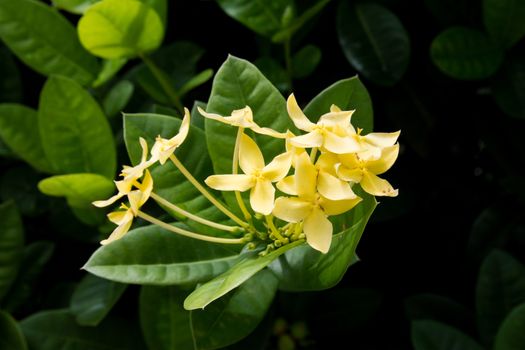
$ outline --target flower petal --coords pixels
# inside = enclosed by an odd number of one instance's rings
[[[272,211],[274,207],[275,189],[270,181],[261,180],[257,180],[256,184],[252,189],[250,193],[250,204],[252,208],[255,212],[260,213],[264,215],[269,215]]]
[[[346,128],[350,123],[351,117],[355,110],[351,110],[349,111],[345,111],[333,112],[327,113],[321,116],[319,120],[319,124],[322,124],[328,126],[340,126]]]
[[[301,221],[305,219],[311,212],[312,208],[312,202],[302,200],[299,198],[279,197],[275,202],[275,206],[273,210],[273,215],[278,218],[287,222],[296,223]]]
[[[110,243],[123,237],[129,230],[132,224],[133,220],[133,213],[132,215],[130,210],[127,211],[122,213],[125,213],[125,220],[122,220],[121,224],[118,225],[110,235],[107,239],[103,240],[100,242],[102,245],[106,245]]]
[[[367,141],[365,142],[367,142],[375,146],[382,147],[388,147],[393,146],[396,142],[400,134],[400,130],[396,132],[390,133],[370,133],[362,137]]]
[[[287,137],[287,133],[281,133],[267,127],[261,127],[256,124],[256,123],[252,123],[254,124],[250,127],[250,129],[259,134],[260,134],[277,138],[283,139]]]
[[[334,215],[338,215],[346,212],[350,210],[362,201],[362,198],[358,197],[353,199],[333,201],[323,197],[320,197],[320,204],[326,214],[331,216]]]
[[[389,147],[384,148],[381,153],[381,157],[379,159],[367,162],[366,166],[369,171],[377,175],[379,175],[387,171],[393,165],[397,158],[399,153],[399,144]]]
[[[288,173],[291,166],[292,156],[292,152],[287,152],[277,156],[267,165],[262,169],[262,175],[271,182],[275,182],[280,180],[284,178]]]
[[[360,184],[363,190],[370,194],[377,196],[385,196],[394,197],[398,195],[398,190],[394,190],[390,183],[386,180],[380,178],[371,172],[367,171],[363,171],[363,177]]]
[[[305,234],[307,239],[307,243],[313,248],[323,253],[327,253],[330,247],[332,238],[332,234],[333,228],[331,222],[327,218],[323,211],[318,207],[314,207],[311,213],[306,217],[304,221],[303,230]]]
[[[119,193],[113,196],[106,200],[101,200],[92,202],[93,205],[99,208],[108,206],[114,203],[125,195],[125,193],[119,192]]]
[[[298,157],[296,166],[295,175],[296,191],[299,196],[308,199],[312,199],[316,196],[317,175],[317,171],[315,167],[311,162],[310,158],[307,153],[303,153]]]
[[[259,171],[263,169],[265,165],[263,156],[259,148],[255,142],[247,135],[243,134],[241,138],[239,149],[239,164],[244,173],[250,175],[257,171]]]
[[[141,163],[147,162],[146,161],[148,154],[148,147],[147,143],[145,139],[141,137],[139,137],[139,142],[141,146],[142,150]]]
[[[355,194],[352,190],[350,185],[346,182],[341,180],[334,176],[326,172],[320,171],[318,176],[317,189],[320,194],[325,197],[331,200],[341,200],[357,198]]]
[[[340,154],[358,152],[362,150],[362,148],[359,144],[353,137],[347,136],[341,136],[336,134],[332,132],[325,132],[323,146],[327,150],[336,154]]]
[[[185,113],[178,134],[171,138],[168,142],[170,146],[170,148],[173,148],[173,151],[183,143],[187,136],[189,131],[190,125],[190,111],[186,108],[184,108]]]
[[[229,175],[213,175],[208,177],[205,182],[208,186],[214,189],[224,191],[245,191],[251,188],[255,185],[255,179],[252,175],[238,174],[233,175],[227,174]]]
[[[288,113],[294,124],[298,129],[303,130],[308,132],[312,130],[316,124],[312,123],[305,115],[299,106],[295,98],[294,94],[291,94],[287,100],[287,107]]]
[[[291,195],[297,195],[297,191],[296,187],[295,176],[291,175],[292,176],[288,176],[277,182],[276,187],[282,192]]]
[[[289,141],[293,146],[305,148],[315,147],[319,147],[323,145],[323,137],[322,135],[319,131],[315,130],[313,131],[308,133],[304,135],[294,137],[289,139]]]

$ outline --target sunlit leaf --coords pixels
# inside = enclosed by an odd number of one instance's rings
[[[91,6],[101,0],[52,0],[52,5],[60,9],[76,14],[82,14]]]
[[[106,115],[110,118],[114,117],[121,113],[129,102],[132,97],[134,90],[134,85],[130,82],[126,80],[123,80],[114,85],[110,91],[106,95],[103,102],[103,107]]]

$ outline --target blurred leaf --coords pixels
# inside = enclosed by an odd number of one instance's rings
[[[93,84],[92,84],[95,88],[103,85],[115,76],[128,61],[127,59],[123,58],[118,59],[104,60],[103,59],[102,68]]]
[[[523,331],[525,328],[525,304],[521,304],[513,309],[503,322],[498,331],[495,341],[494,350],[522,350],[525,343],[525,332]]]
[[[284,13],[283,12],[282,25],[283,29],[276,33],[272,37],[272,42],[279,43],[288,40],[311,19],[323,9],[331,0],[319,0],[312,6],[305,11],[298,17],[291,15],[287,21],[283,21],[287,9],[293,9],[292,4],[288,5]]]
[[[425,5],[430,11],[435,18],[444,26],[456,24],[464,22],[468,16],[471,12],[472,8],[471,3],[467,0],[424,0]]]
[[[471,317],[470,313],[467,308],[453,300],[438,295],[430,294],[418,294],[406,298],[404,303],[405,309],[405,313],[408,319],[412,321],[417,320],[432,320],[460,328],[463,326],[468,325]]]
[[[86,326],[97,326],[108,314],[119,299],[126,289],[127,285],[110,281],[91,275],[87,274],[80,282],[75,290],[71,299],[70,308],[71,313],[75,316],[76,321],[79,325]]]
[[[449,350],[453,349],[470,350],[482,350],[484,349],[471,338],[455,328],[449,326],[435,321],[426,320],[412,321],[412,343],[414,346],[415,350]]]
[[[191,315],[192,326],[195,338],[195,343],[198,349],[218,349],[234,343],[245,337],[254,330],[264,317],[274,298],[277,288],[277,280],[273,274],[267,270],[263,270],[248,280],[236,289],[208,306],[203,310],[196,310],[190,311]]]
[[[198,108],[199,107],[203,109],[204,110],[206,110],[207,106],[204,102],[195,100],[191,112],[191,125],[192,125],[203,130],[204,130],[205,126],[204,124],[205,122],[205,118],[199,113]]]
[[[0,66],[0,75],[2,78],[0,81],[0,102],[20,102],[22,99],[22,83],[20,73],[16,64],[12,56],[9,51],[5,47],[0,47],[0,62],[3,62]]]
[[[16,321],[10,314],[0,310],[0,349],[11,350],[27,350],[27,344],[25,339]]]
[[[59,9],[64,10],[70,12],[74,14],[82,14],[89,9],[92,5],[96,3],[101,0],[51,0],[52,4]]]
[[[73,205],[68,203],[71,207],[71,211],[78,220],[84,224],[90,226],[100,226],[108,222],[104,211],[99,208],[92,206],[87,206],[83,207],[79,206],[73,206],[82,203],[82,202],[78,203],[73,203]]]
[[[12,167],[6,170],[0,178],[0,200],[4,201],[13,200],[20,211],[22,215],[33,216],[45,211],[42,201],[43,196],[41,195],[36,187],[40,177],[35,171],[27,166],[23,166],[19,167]]]
[[[480,335],[485,344],[491,345],[499,327],[507,314],[516,306],[525,302],[525,267],[510,255],[502,251],[495,250],[486,257],[480,269],[476,290],[476,304],[478,316],[478,326]]]
[[[73,207],[77,207],[81,208],[86,207],[90,208],[93,201],[98,200],[105,199],[113,193],[114,189],[114,185],[112,181],[100,175],[96,174],[82,173],[84,174],[73,174],[53,176],[40,181],[38,185],[39,190],[43,193],[50,196],[66,197],[69,205]]]
[[[432,42],[430,51],[431,57],[435,65],[444,73],[453,78],[464,80],[478,80],[487,78],[493,75],[499,68],[503,60],[503,52],[492,43],[482,32],[472,29],[461,27],[454,27],[441,32]]]
[[[83,46],[92,54],[107,59],[132,58],[157,49],[162,43],[164,32],[162,21],[157,12],[148,5],[134,0],[105,0],[90,7],[78,23],[78,35]]]
[[[233,248],[184,237],[162,229],[156,226],[149,226],[133,230],[120,239],[108,245],[102,246],[92,255],[84,267],[87,271],[100,277],[119,282],[127,283],[159,285],[190,284],[207,280],[223,272],[233,265],[239,254]]]
[[[30,349],[37,350],[109,350],[134,350],[145,349],[139,336],[140,331],[134,329],[130,323],[118,320],[106,320],[97,327],[82,327],[77,325],[73,316],[66,310],[55,310],[53,311],[43,311],[32,315],[21,322],[21,328],[26,337]]]
[[[39,1],[29,0],[0,0],[0,37],[9,48],[25,63],[33,69],[45,75],[61,75],[66,76],[85,86],[93,81],[99,69],[96,59],[88,54],[80,45],[75,30],[68,20],[59,13],[47,5]]]
[[[352,117],[352,125],[363,129],[364,133],[372,132],[373,128],[373,112],[372,103],[368,91],[357,76],[351,78],[340,80],[325,89],[312,99],[309,104],[305,107],[304,112],[312,121],[316,122],[320,116],[330,111],[330,107],[333,103],[343,110],[356,110]]]
[[[113,86],[112,88],[106,95],[103,102],[103,106],[105,114],[110,118],[117,116],[121,112],[122,112],[132,97],[134,90],[134,86],[131,82],[126,80],[122,80]]]
[[[525,54],[521,54],[511,58],[503,64],[502,68],[496,77],[493,87],[493,95],[498,106],[507,114],[516,118],[525,119]]]
[[[54,250],[54,244],[47,241],[37,241],[23,248],[23,255],[18,274],[9,292],[6,296],[4,305],[5,309],[11,312],[15,312],[21,307],[32,303],[27,301],[31,295],[35,291],[35,287],[43,269],[50,259]]]
[[[218,0],[218,3],[227,14],[247,27],[259,34],[267,37],[271,37],[282,28],[282,16],[288,6],[292,6],[292,0],[257,1],[243,0]]]
[[[268,80],[276,87],[281,91],[287,91],[289,88],[289,82],[288,77],[286,71],[278,61],[273,58],[269,56],[264,56],[259,58],[255,61],[253,63]]]
[[[212,302],[220,298],[249,279],[267,266],[278,257],[291,249],[296,247],[304,243],[303,241],[295,241],[271,252],[261,257],[256,253],[249,254],[242,256],[236,264],[227,271],[208,282],[200,286],[188,296],[184,302],[184,308],[188,310],[193,310],[205,307]]]
[[[42,144],[41,137],[39,131],[39,124],[37,112],[30,108],[17,104],[0,104],[0,136],[5,143],[20,157],[36,169],[43,172],[51,172],[51,166],[45,155]]]
[[[288,252],[272,263],[269,267],[279,280],[279,289],[287,291],[320,290],[329,288],[335,286],[343,277],[349,266],[358,261],[356,254],[356,249],[369,218],[376,206],[376,202],[374,198],[369,196],[352,211],[356,211],[359,207],[359,214],[355,215],[349,223],[351,226],[347,229],[334,235],[331,244],[329,252],[324,254],[312,248],[308,245],[304,245]]]
[[[2,224],[0,227],[0,301],[6,295],[17,275],[22,257],[24,241],[24,231],[21,218],[19,213],[13,202],[5,202],[0,205],[0,221]]]
[[[145,4],[149,5],[152,9],[154,9],[159,16],[165,28],[167,24],[167,22],[168,0],[139,0]]]
[[[380,85],[391,86],[400,80],[408,66],[410,55],[410,42],[407,32],[396,15],[380,5],[372,3],[362,3],[351,5],[346,1],[342,1],[338,9],[337,16],[337,25],[339,40],[346,57],[353,67],[367,78]]]
[[[212,69],[206,69],[193,77],[189,80],[181,87],[179,91],[179,95],[182,97],[192,90],[207,82],[207,81],[213,77],[213,73],[214,73]]]
[[[486,29],[492,38],[496,43],[505,48],[509,48],[518,42],[525,34],[525,4],[523,1],[509,0],[483,0],[483,18]]]
[[[46,156],[56,172],[61,173],[95,173],[103,175],[109,178],[113,178],[116,169],[116,151],[112,133],[106,117],[98,104],[89,93],[73,81],[62,77],[50,77],[46,83],[41,93],[38,117],[43,146]]]
[[[311,45],[307,45],[293,55],[292,60],[292,69],[294,78],[303,78],[308,76],[313,73],[320,62],[321,61],[322,53],[318,46]]]

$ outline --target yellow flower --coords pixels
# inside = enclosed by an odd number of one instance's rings
[[[338,200],[331,200],[325,197],[317,191],[318,171],[305,152],[298,159],[294,182],[293,183],[295,187],[293,191],[298,197],[280,197],[276,199],[273,215],[288,222],[295,223],[303,222],[303,231],[306,235],[307,243],[313,248],[323,253],[328,252],[331,244],[333,227],[327,217],[330,215],[338,215],[351,209],[362,200],[356,196],[352,199]]]
[[[370,133],[366,135],[361,135],[362,129],[358,128],[357,133],[353,132],[352,136],[358,143],[361,146],[362,150],[357,153],[360,159],[372,160],[376,160],[380,158],[383,149],[392,146],[396,143],[398,138],[400,134],[400,131],[395,132],[391,133]],[[352,130],[353,128],[351,125],[350,127]]]
[[[290,168],[292,154],[289,152],[276,156],[269,164],[265,166],[264,158],[257,144],[248,136],[243,134],[239,146],[239,164],[244,174],[212,175],[205,180],[206,184],[212,188],[223,191],[245,191],[251,188],[250,195],[250,204],[253,210],[264,215],[270,214],[274,206],[275,189],[271,183],[283,179],[287,174]]]
[[[250,107],[248,106],[238,110],[234,110],[230,116],[225,117],[218,114],[210,113],[205,112],[202,108],[198,107],[198,111],[205,117],[211,119],[216,120],[223,123],[242,128],[250,129],[257,133],[278,138],[284,138],[288,135],[285,133],[280,133],[270,128],[264,127],[260,127],[253,119],[253,113]]]
[[[393,164],[398,157],[399,149],[399,143],[389,147],[383,148],[379,158],[370,160],[363,159],[357,154],[347,154],[339,155],[340,163],[336,165],[336,172],[338,177],[343,180],[355,182],[360,184],[364,191],[375,196],[387,196],[394,197],[398,195],[398,190],[394,190],[388,181],[377,176],[387,171]]]
[[[300,147],[317,147],[330,152],[338,154],[362,151],[362,146],[348,133],[352,130],[349,129],[351,117],[354,111],[341,111],[337,106],[332,106],[330,112],[322,115],[317,123],[312,123],[304,114],[298,105],[296,99],[292,93],[287,100],[287,108],[290,117],[297,128],[307,132],[307,134],[291,138],[290,141],[293,145]]]
[[[184,107],[185,114],[180,127],[178,134],[170,139],[165,139],[159,136],[156,139],[156,141],[151,151],[152,159],[154,161],[158,160],[160,164],[164,164],[166,161],[173,153],[184,141],[188,135],[190,124],[190,113],[188,109]]]

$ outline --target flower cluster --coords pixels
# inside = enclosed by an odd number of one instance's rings
[[[235,215],[193,178],[174,154],[175,149],[180,146],[188,134],[190,116],[187,108],[179,133],[171,139],[157,138],[148,158],[148,147],[145,140],[141,138],[140,142],[143,152],[141,162],[133,167],[124,167],[121,174],[123,179],[115,182],[119,193],[105,201],[93,202],[97,206],[108,206],[126,195],[130,205],[121,204],[122,210],[108,214],[109,219],[118,226],[102,244],[106,244],[123,236],[130,228],[133,218],[137,216],[177,233],[199,239],[222,243],[242,244],[256,239],[267,242],[267,251],[303,238],[313,248],[323,253],[328,252],[331,244],[333,228],[329,217],[344,213],[355,207],[362,200],[352,189],[358,183],[363,191],[375,196],[396,196],[397,192],[388,181],[377,176],[387,171],[397,159],[399,148],[397,141],[400,132],[364,134],[350,123],[354,110],[343,111],[335,105],[314,124],[303,112],[292,93],[287,100],[288,114],[297,129],[304,131],[303,135],[295,135],[292,131],[280,132],[257,125],[250,107],[232,111],[230,117],[206,112],[199,108],[199,112],[206,117],[238,128],[231,174],[210,175],[204,182],[211,188],[222,191],[234,191],[238,205],[244,216],[244,220]],[[208,199],[239,226],[228,226],[212,222],[187,212],[162,198],[153,192],[153,181],[148,168],[156,163],[164,164],[169,158],[182,174]],[[190,232],[162,222],[140,211],[141,207],[150,196],[163,205],[190,219],[212,227],[236,233],[243,232],[243,238],[218,238]],[[246,129],[268,137],[282,139],[285,151],[266,163],[263,154],[254,139],[245,133]],[[267,232],[260,232],[261,225],[253,224],[253,218],[262,219]],[[240,193],[249,190],[249,211]]]

